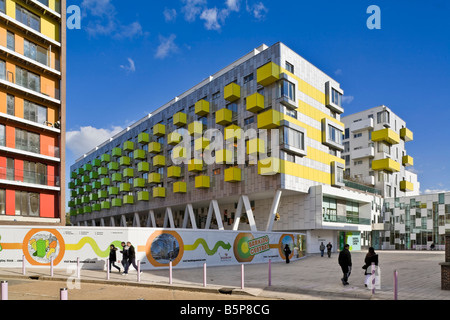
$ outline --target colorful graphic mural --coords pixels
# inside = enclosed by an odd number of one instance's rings
[[[292,251],[291,258],[294,260],[305,256],[305,235],[293,233],[289,234],[275,233],[180,229],[130,228],[86,227],[38,228],[15,227],[6,226],[2,229],[0,237],[0,267],[20,267],[23,255],[29,264],[36,267],[44,267],[49,265],[52,261],[55,267],[62,267],[72,265],[78,258],[86,269],[100,269],[105,268],[106,260],[109,256],[109,245],[114,244],[120,251],[122,242],[130,241],[136,249],[136,259],[140,261],[142,270],[164,267],[168,267],[171,261],[174,267],[191,267],[202,266],[205,261],[209,265],[226,265],[244,263],[260,263],[285,259],[282,248],[288,243]],[[121,260],[121,255],[118,251],[116,259]]]

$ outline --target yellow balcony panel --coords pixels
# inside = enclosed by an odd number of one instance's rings
[[[166,189],[163,187],[156,187],[154,188],[153,189],[153,198],[165,198],[166,196]]]
[[[188,130],[191,136],[192,135],[202,135],[203,133],[203,125],[202,123],[198,121],[194,121],[188,125]]]
[[[265,153],[266,148],[265,147],[265,141],[261,139],[257,138],[247,141],[247,145],[246,146],[247,150],[247,154],[250,154]]]
[[[256,113],[264,109],[265,107],[264,96],[258,93],[254,93],[246,98],[246,109],[251,112]]]
[[[400,131],[400,135],[401,139],[402,139],[406,142],[412,141],[413,139],[413,132],[410,130],[406,128],[402,128]]]
[[[233,167],[229,168],[224,171],[224,178],[225,182],[238,182],[242,181],[242,178],[241,169]]]
[[[186,182],[179,181],[181,182],[175,182],[173,185],[173,193],[186,193],[187,191],[187,186]]]
[[[165,125],[161,124],[156,124],[153,128],[153,135],[156,136],[160,137],[165,136]]]
[[[208,101],[201,99],[203,100],[199,100],[195,105],[195,113],[200,116],[205,116],[209,114],[210,110],[210,104]]]
[[[232,121],[232,111],[228,109],[224,108],[219,110],[218,110],[215,115],[216,119],[216,124],[223,125],[221,126],[225,126],[231,123]]]
[[[153,158],[153,166],[156,167],[161,167],[165,166],[166,162],[166,160],[164,156],[162,155],[158,155],[154,157]]]
[[[161,174],[155,172],[148,174],[148,182],[151,183],[161,183],[162,178],[161,175]]]
[[[182,147],[176,147],[172,149],[172,157],[174,160],[177,159],[184,159],[186,157],[187,153],[186,148]]]
[[[181,167],[175,166],[169,166],[167,172],[167,176],[170,178],[177,178],[181,177]]]
[[[229,164],[233,163],[233,159],[232,157],[233,155],[231,150],[223,149],[221,150],[217,150],[215,153],[215,160],[216,164],[224,164],[228,163]]]
[[[408,155],[402,157],[402,164],[405,166],[412,166],[414,165],[414,161],[413,157],[412,157]]]
[[[237,140],[241,139],[243,131],[239,126],[235,125],[230,125],[224,129],[224,134],[225,140],[229,140],[233,139]]]
[[[170,145],[176,145],[180,143],[181,139],[181,134],[177,132],[173,132],[169,134],[168,137],[167,143]]]
[[[181,112],[177,112],[179,113],[174,114],[173,119],[173,124],[176,126],[181,127],[187,124],[187,117],[186,113]]]
[[[278,174],[282,172],[282,161],[278,158],[273,157],[269,157],[269,158],[259,160],[258,163],[258,174],[263,175],[274,175]]]
[[[382,170],[393,172],[399,172],[400,170],[400,163],[397,162],[389,158],[385,158],[387,159],[381,159],[372,161],[372,169],[377,171]]]
[[[161,151],[161,144],[157,142],[151,142],[150,144],[149,142],[148,148],[148,152],[151,153],[160,153]]]
[[[205,175],[195,176],[195,188],[202,189],[210,188],[210,177]]]
[[[405,180],[400,182],[400,190],[403,191],[407,192],[408,191],[414,191],[414,184]]]
[[[224,99],[230,102],[233,102],[241,98],[241,88],[238,84],[234,83],[231,83],[224,87]]]
[[[199,138],[195,139],[194,144],[194,148],[197,152],[197,150],[202,150],[209,149],[210,140],[207,139],[202,137],[203,138]]]
[[[191,159],[188,163],[188,171],[191,172],[199,172],[203,171],[203,160],[201,159]]]
[[[399,134],[388,128],[372,132],[372,141],[376,142],[383,141],[387,142],[391,144],[397,144],[400,142],[400,138]]]
[[[264,86],[267,86],[279,80],[280,76],[280,67],[274,63],[270,62],[261,67],[257,69],[257,83]]]
[[[279,112],[275,110],[268,110],[257,115],[257,119],[258,129],[272,129],[277,128],[280,126],[280,122],[282,119],[282,114]]]

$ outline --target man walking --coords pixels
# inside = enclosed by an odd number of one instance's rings
[[[128,274],[129,262],[129,248],[130,247],[126,246],[125,242],[122,242],[121,245],[123,249],[123,250],[119,251],[122,253],[122,263],[124,267],[124,271],[122,274],[122,275],[126,275]]]
[[[331,252],[332,246],[331,242],[329,242],[326,247],[327,248],[327,252],[329,259],[331,256]]]
[[[133,245],[128,240],[127,245],[129,249],[128,254],[128,266],[134,265],[133,266],[137,271],[138,269],[135,259],[136,257],[135,253],[135,249]]]
[[[349,245],[345,244],[343,249],[340,253],[338,258],[338,262],[341,267],[343,273],[343,277],[341,280],[343,284],[344,285],[348,285],[348,279],[351,273],[352,264],[350,251],[349,250]]]

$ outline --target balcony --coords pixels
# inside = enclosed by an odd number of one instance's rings
[[[154,172],[150,174],[149,174],[148,178],[148,182],[151,184],[156,184],[161,183],[161,174]]]
[[[122,180],[122,174],[120,173],[116,173],[112,174],[112,181],[115,182],[121,182]]]
[[[354,122],[350,125],[350,131],[353,133],[357,133],[366,130],[373,130],[374,126],[374,122],[373,118],[368,118],[360,121]]]
[[[164,156],[162,155],[158,155],[154,157],[153,158],[153,166],[156,167],[164,167],[166,164],[166,160]]]
[[[280,67],[274,63],[270,62],[257,69],[257,83],[263,86],[267,86],[279,80],[280,76]]]
[[[187,186],[186,182],[181,182],[181,181],[179,182],[175,182],[173,185],[173,193],[186,193],[187,191]]]
[[[354,150],[351,151],[351,159],[355,160],[357,159],[361,159],[369,157],[372,158],[375,156],[375,151],[374,147],[368,147],[366,148],[365,148]]]
[[[143,188],[146,186],[146,182],[145,179],[141,178],[136,178],[135,180],[134,178],[133,187],[136,188]]]
[[[149,134],[144,132],[143,132],[138,135],[138,143],[140,144],[144,144],[144,145],[149,143],[150,139]]]
[[[133,154],[133,158],[136,160],[145,160],[146,158],[146,154],[145,150],[143,150],[137,149],[139,150],[135,150]]]
[[[231,83],[224,87],[224,99],[230,102],[233,102],[241,98],[241,87],[235,83]]]
[[[201,159],[190,159],[188,163],[188,171],[191,172],[199,172],[203,171],[203,160]]]
[[[281,165],[282,165],[282,161],[278,158],[272,157],[268,157],[270,158],[263,159],[258,161],[258,174],[261,175],[274,175],[278,174],[282,172]]]
[[[194,121],[188,125],[188,130],[191,136],[194,135],[202,135],[203,133],[203,123],[198,121]]]
[[[104,210],[109,210],[111,207],[111,202],[107,201],[102,201],[101,204],[101,209]]]
[[[210,178],[209,176],[201,175],[195,177],[195,188],[200,189],[205,189],[210,188]]]
[[[224,129],[224,137],[227,141],[232,139],[237,140],[241,139],[243,131],[239,126],[235,125],[230,125]]]
[[[154,188],[153,189],[153,198],[165,198],[166,196],[166,189],[162,187],[156,187]]]
[[[115,157],[121,157],[122,155],[122,149],[117,147],[112,149],[112,156]],[[109,158],[108,156],[108,160],[104,160],[104,159],[102,155],[102,160],[103,162],[107,162],[111,160]],[[105,157],[108,155],[104,155]]]
[[[150,153],[154,153],[152,154],[160,153],[161,151],[161,144],[157,142],[151,142],[150,144],[149,142],[148,151]]]
[[[112,207],[121,207],[122,205],[122,199],[118,198],[114,198],[116,199],[112,199],[111,203],[112,205]]]
[[[400,190],[406,192],[410,191],[414,191],[414,184],[411,182],[409,182],[404,180],[400,182]]]
[[[134,176],[134,169],[132,168],[127,168],[123,170],[123,177],[126,178],[133,178]]]
[[[181,176],[181,167],[175,166],[170,166],[167,171],[167,174],[168,178],[180,178]]]
[[[97,169],[98,175],[102,176],[103,174],[103,176],[108,174],[108,168],[104,167],[100,167]]]
[[[180,143],[181,141],[181,134],[180,134],[177,132],[173,132],[169,134],[168,137],[167,143],[174,146]]]
[[[165,125],[161,124],[156,124],[153,128],[153,135],[158,137],[162,137],[165,136]]]
[[[258,93],[254,93],[246,98],[246,107],[247,111],[249,111],[253,113],[257,113],[265,108],[265,105],[264,96]]]
[[[108,195],[110,196],[114,196],[119,194],[119,188],[117,187],[109,187],[108,190]]]
[[[138,199],[138,201],[149,201],[150,196],[148,191],[141,191],[137,193]]]
[[[134,143],[131,141],[128,141],[124,142],[123,146],[123,150],[129,152],[134,150]]]
[[[100,167],[101,165],[101,160],[99,159],[93,159],[91,162],[92,167]]]
[[[148,162],[141,162],[139,163],[138,164],[138,172],[142,173],[143,172],[149,172],[149,170],[150,166]]]
[[[372,163],[372,169],[377,171],[382,170],[392,172],[399,172],[400,170],[400,163],[397,162],[389,158],[384,158],[386,159],[374,160]]]
[[[182,127],[186,125],[187,123],[187,116],[186,114],[182,112],[177,112],[173,117],[173,123],[175,126]]]
[[[187,153],[186,148],[182,147],[174,147],[172,151],[172,158],[173,160],[184,159],[187,155]]]
[[[216,164],[229,164],[233,163],[232,152],[231,150],[223,149],[221,150],[217,150],[215,153],[215,160]]]
[[[121,158],[120,156],[119,162],[120,166],[130,166],[131,162],[131,158],[127,156],[122,156]]]
[[[413,157],[409,156],[410,155],[406,155],[402,157],[402,164],[405,166],[412,166],[414,165],[414,161]]]
[[[282,114],[279,112],[272,109],[267,111],[266,111],[257,115],[257,119],[258,129],[272,129],[277,128],[280,126],[280,122],[283,118]]]
[[[119,163],[117,162],[111,162],[109,163],[108,164],[108,170],[113,171],[118,171],[120,166],[119,167]]]
[[[194,149],[197,151],[202,151],[206,149],[209,149],[210,140],[202,137],[200,138],[195,139],[194,144]]]
[[[233,113],[231,110],[224,108],[219,110],[218,110],[215,115],[216,119],[216,124],[220,124],[219,125],[225,126],[231,123],[232,121]]]
[[[251,155],[252,154],[258,154],[265,153],[266,151],[265,141],[261,139],[257,138],[247,141],[246,149],[247,147],[247,154]]]
[[[367,225],[371,225],[371,219],[367,218],[363,218],[351,216],[343,216],[328,214],[323,214],[323,221],[326,222],[341,223],[350,224]]]
[[[231,168],[226,169],[224,173],[224,178],[225,182],[241,182],[242,180],[242,178],[241,169],[235,167],[231,167]]]
[[[196,114],[202,117],[208,115],[210,111],[210,104],[208,101],[201,99],[203,100],[199,100],[196,104],[195,102],[195,114]]]
[[[124,196],[123,197],[123,203],[126,204],[134,204],[134,196],[130,195],[126,195]]]
[[[97,194],[98,195],[98,199],[106,199],[108,196],[108,192],[105,190],[99,190]]]
[[[131,184],[129,183],[122,183],[119,185],[120,191],[120,192],[125,193],[130,192],[131,188]]]
[[[413,132],[410,130],[406,128],[402,128],[400,131],[400,135],[401,139],[402,139],[406,142],[412,141],[413,139]]]
[[[394,144],[398,144],[400,142],[400,138],[399,134],[388,128],[372,132],[372,141],[376,142],[383,141],[384,141],[392,145]]]

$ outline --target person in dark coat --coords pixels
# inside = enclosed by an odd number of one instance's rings
[[[326,247],[327,248],[327,252],[329,259],[331,256],[331,250],[333,246],[332,246],[331,242],[329,242]]]
[[[126,246],[125,242],[122,242],[121,245],[123,249],[123,250],[119,251],[122,253],[122,264],[124,267],[124,271],[122,275],[126,275],[128,274],[129,262],[129,248],[130,247]]]
[[[110,271],[113,265],[120,273],[120,267],[119,267],[114,263],[117,261],[116,252],[118,249],[112,244],[110,245],[109,262],[109,269]]]
[[[340,253],[338,258],[338,262],[341,267],[343,273],[343,277],[341,280],[344,285],[348,285],[348,279],[351,273],[352,263],[351,258],[351,254],[349,250],[349,245],[345,244],[343,249]]]
[[[323,242],[321,242],[319,249],[321,253],[321,257],[323,257],[325,248],[325,244],[324,246]]]
[[[129,249],[128,254],[128,266],[133,265],[133,266],[137,271],[138,269],[138,268],[136,264],[135,257],[136,259],[135,249],[133,245],[128,240],[127,245]]]
[[[365,284],[366,288],[368,286],[368,282],[371,278],[372,271],[371,268],[372,263],[374,263],[376,267],[377,265],[378,267],[378,256],[375,252],[374,248],[372,247],[370,247],[368,252],[365,257],[363,269],[365,270]]]
[[[289,263],[290,261],[289,257],[291,253],[291,251],[288,244],[286,244],[284,250],[284,254],[286,259],[286,263]]]

